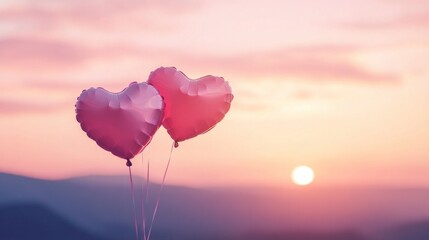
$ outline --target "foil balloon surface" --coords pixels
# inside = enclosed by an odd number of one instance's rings
[[[122,91],[118,93],[113,93],[101,88],[91,88],[83,91],[78,98],[76,105],[76,117],[82,128],[87,134],[89,138],[93,139],[99,146],[117,156],[124,159],[129,160],[142,151],[150,142],[153,136],[161,125],[163,117],[164,107],[163,99],[154,87],[146,83],[136,83],[134,82]]]
[[[172,139],[178,142],[189,139],[206,132],[211,129],[224,118],[225,114],[229,111],[233,96],[230,85],[223,78],[209,75],[193,80],[189,79],[185,74],[173,67],[160,67],[151,73],[147,82],[155,87],[164,99],[165,105],[163,125],[167,130]]]

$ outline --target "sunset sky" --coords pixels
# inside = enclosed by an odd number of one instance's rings
[[[1,0],[0,9],[0,171],[50,179],[87,175],[127,174],[125,162],[100,148],[81,129],[75,118],[74,103],[83,89],[100,86],[112,91],[120,91],[133,81],[145,82],[150,72],[161,66],[174,66],[194,79],[209,74],[222,76],[230,83],[235,97],[230,111],[221,123],[208,133],[186,141],[175,149],[167,183],[194,186],[259,185],[291,186],[290,173],[295,166],[303,164],[313,167],[316,177],[313,185],[368,185],[429,186],[429,0],[214,0],[111,0],[107,1],[85,0]],[[160,128],[152,142],[144,151],[144,158],[151,160],[154,180],[159,181],[172,141],[164,129]],[[139,154],[134,160],[134,173],[144,175],[144,168]]]

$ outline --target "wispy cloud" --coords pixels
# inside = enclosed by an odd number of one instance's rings
[[[75,45],[62,42],[24,39],[2,39],[0,43],[0,64],[11,69],[23,69],[23,67],[49,71],[54,67],[56,71],[67,69],[72,66],[77,67],[92,61],[104,61],[111,67],[110,71],[114,71],[117,59],[140,59],[160,63],[176,62],[183,66],[202,71],[209,69],[216,72],[232,74],[259,79],[267,77],[273,77],[285,80],[335,81],[350,82],[396,82],[400,80],[399,76],[393,73],[375,71],[352,61],[352,57],[362,51],[354,46],[330,45],[322,45],[281,48],[276,50],[261,52],[249,52],[241,54],[221,55],[196,54],[187,52],[128,45],[117,45],[92,48],[82,45]],[[48,88],[56,84],[48,83]],[[127,73],[131,75],[136,73]]]
[[[419,28],[425,28],[429,27],[429,13],[424,14],[412,15],[407,15],[394,18],[389,20],[369,21],[362,21],[351,23],[346,24],[346,27],[351,27],[356,29],[369,30],[378,30],[385,29],[383,30],[392,29],[396,29]]]
[[[40,79],[26,80],[22,82],[22,87],[29,88],[39,90],[47,91],[64,92],[71,93],[69,92],[79,93],[79,91],[93,87],[102,87],[109,91],[114,91],[111,89],[122,89],[128,86],[128,84],[134,81],[138,81],[136,78],[130,78],[114,79],[105,79],[101,80],[93,79],[88,79],[87,81],[81,80],[68,80],[60,79],[52,80],[54,79],[46,80]],[[142,77],[140,81],[145,81]]]
[[[0,68],[17,70],[15,69],[32,68],[40,70],[60,70],[64,68],[76,67],[80,67],[84,64],[92,61],[117,62],[118,58],[126,58],[155,59],[166,58],[175,53],[164,49],[155,49],[151,47],[143,47],[134,45],[120,44],[111,44],[96,46],[88,46],[83,42],[77,41],[73,42],[59,39],[40,39],[32,37],[12,37],[8,38],[0,38]]]
[[[257,78],[274,77],[285,80],[292,79],[316,81],[369,82],[398,82],[401,78],[393,73],[378,72],[367,68],[356,63],[351,60],[352,56],[359,51],[351,46],[341,46],[329,45],[327,46],[311,46],[284,48],[276,50],[264,52],[247,53],[239,55],[227,56],[187,56],[177,60],[179,62],[193,68],[202,68],[207,69],[214,68],[220,72],[225,71],[242,76]]]
[[[26,38],[4,38],[0,40],[0,62],[1,68],[12,68],[15,70],[18,68],[24,70],[24,68],[41,68],[66,67],[78,64],[87,59],[90,53],[87,49],[79,45],[68,44],[60,41],[50,41]]]
[[[427,1],[425,1],[425,4],[421,4],[422,6],[420,10],[406,11],[401,13],[390,17],[377,20],[367,20],[361,19],[358,21],[351,22],[344,24],[345,28],[359,29],[366,30],[379,30],[404,29],[415,28],[423,30],[429,28],[429,5]],[[419,4],[417,4],[414,6],[418,6]]]
[[[161,21],[159,15],[172,16],[179,16],[193,11],[197,9],[202,5],[201,2],[192,0],[179,1],[165,0],[149,0],[141,1],[137,0],[125,1],[116,0],[104,1],[72,1],[68,0],[59,2],[57,1],[48,0],[44,1],[39,1],[36,5],[31,1],[26,1],[22,4],[14,4],[0,9],[0,19],[5,23],[9,22],[13,24],[20,23],[27,29],[44,30],[50,30],[67,26],[76,26],[84,28],[91,28],[98,31],[117,29],[125,30],[127,27],[135,29],[159,30],[169,26],[174,23],[171,22]]]
[[[69,107],[70,104],[65,102],[47,103],[38,103],[26,101],[21,101],[6,99],[0,99],[0,115],[21,114],[47,113],[57,111],[63,109],[67,106]]]
[[[394,73],[380,71],[353,61],[353,56],[363,50],[355,46],[335,44],[329,45],[312,45],[293,47],[276,47],[270,51],[255,50],[254,52],[232,53],[224,52],[218,55],[189,51],[173,46],[169,50],[162,44],[157,45],[153,43],[122,40],[134,37],[133,32],[138,32],[139,37],[144,38],[143,32],[165,27],[177,29],[177,21],[182,16],[199,11],[208,1],[187,0],[183,1],[165,0],[135,0],[125,1],[119,0],[101,1],[67,0],[63,1],[47,0],[35,4],[28,0],[22,2],[0,7],[0,21],[4,24],[10,24],[14,29],[0,37],[0,69],[6,72],[13,72],[21,80],[35,77],[25,75],[25,71],[32,70],[32,74],[44,72],[59,74],[65,70],[72,70],[83,75],[88,71],[95,71],[89,67],[100,66],[109,68],[110,72],[121,71],[118,66],[119,59],[125,62],[145,61],[149,65],[178,65],[198,71],[210,73],[231,74],[254,79],[264,79],[268,77],[285,80],[335,81],[342,82],[397,82],[401,78]],[[93,32],[108,32],[110,41],[93,33],[90,37],[82,34]],[[46,88],[58,87],[62,84],[45,83]],[[426,25],[427,17],[422,17],[419,22]],[[167,37],[176,36],[169,28]],[[121,40],[114,40],[116,36],[120,36]],[[132,76],[137,73],[125,73]]]

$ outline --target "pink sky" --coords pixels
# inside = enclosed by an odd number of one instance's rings
[[[76,0],[55,1],[6,0],[0,3],[0,171],[45,178],[57,178],[93,174],[127,174],[124,162],[100,148],[86,136],[75,119],[74,104],[81,91],[86,88],[100,86],[118,92],[133,81],[145,81],[151,71],[160,66],[175,66],[193,78],[209,74],[222,76],[229,81],[235,95],[231,109],[223,121],[210,132],[185,142],[174,153],[172,166],[168,178],[169,183],[197,186],[212,185],[290,185],[289,174],[296,165],[305,164],[314,168],[317,184],[429,185],[429,67],[429,2],[424,0],[305,0],[301,1],[281,0],[221,0],[215,1],[131,0],[90,1]],[[154,178],[158,181],[172,141],[162,127],[144,153],[153,163]],[[134,169],[138,175],[144,172],[137,156]]]

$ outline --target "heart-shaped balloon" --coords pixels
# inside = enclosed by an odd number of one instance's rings
[[[165,105],[163,125],[167,130],[172,139],[178,142],[191,138],[206,132],[214,127],[217,123],[221,121],[230,108],[230,105],[233,98],[229,84],[221,77],[210,76],[205,76],[195,80],[191,80],[183,73],[172,67],[165,68],[161,67],[151,73],[147,82],[153,85],[164,99]]]
[[[145,83],[137,83],[133,82],[121,92],[117,93],[112,93],[102,88],[91,88],[82,92],[76,104],[76,117],[82,128],[87,134],[92,139],[102,148],[121,158],[129,160],[142,151],[150,142],[153,136],[162,123],[164,104],[162,98],[154,87]]]

